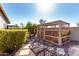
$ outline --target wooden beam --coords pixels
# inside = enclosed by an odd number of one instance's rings
[[[46,36],[54,38],[59,38],[59,37],[47,35],[44,36]]]

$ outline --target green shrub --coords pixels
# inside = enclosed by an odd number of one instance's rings
[[[7,52],[9,53],[15,50],[16,49],[18,49],[22,44],[26,42],[27,39],[26,38],[27,36],[26,35],[27,31],[25,30],[0,30],[0,51]]]

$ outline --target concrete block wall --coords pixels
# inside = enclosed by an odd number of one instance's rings
[[[72,40],[79,41],[79,27],[71,27],[70,30],[71,30],[71,34],[70,37],[71,35],[70,39]]]

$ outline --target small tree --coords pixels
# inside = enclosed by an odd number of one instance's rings
[[[24,24],[23,26],[23,23],[20,23],[20,28],[23,28]]]
[[[27,23],[25,28],[28,29],[29,35],[33,34],[34,37],[37,31],[37,26],[34,22],[34,24],[30,22]]]
[[[19,28],[17,23],[16,25],[15,23],[15,29]]]
[[[35,36],[37,32],[37,25],[34,23],[32,26],[32,28],[34,35]]]
[[[45,20],[41,19],[39,20],[40,24],[43,24],[47,21]]]
[[[29,30],[28,31],[29,33],[32,29],[32,24],[29,20],[25,27],[25,28]]]

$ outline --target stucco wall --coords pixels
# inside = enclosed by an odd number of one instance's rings
[[[71,27],[71,35],[70,39],[72,40],[79,41],[79,27]]]
[[[3,19],[1,15],[0,16],[0,29],[4,28],[4,24],[6,24],[6,23]]]

